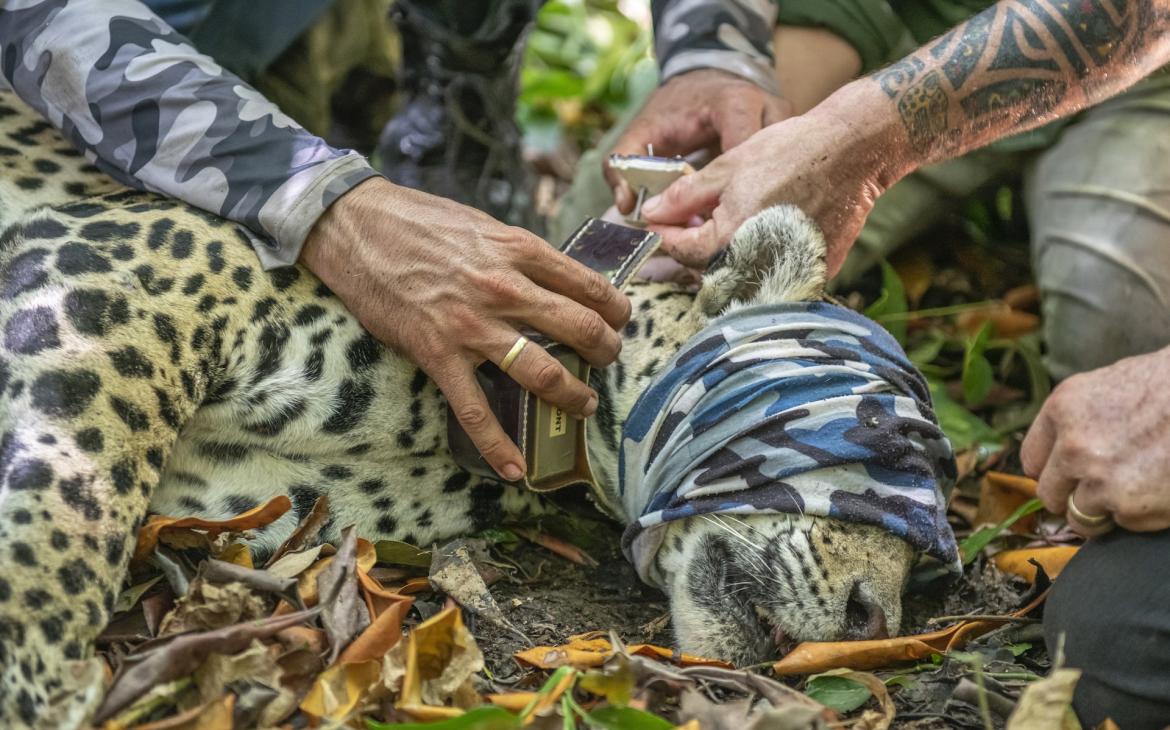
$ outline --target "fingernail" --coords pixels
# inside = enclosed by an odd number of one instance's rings
[[[647,213],[652,213],[661,205],[661,196],[659,195],[644,201],[641,210]]]
[[[524,473],[521,467],[515,464],[506,464],[503,468],[503,476],[509,481],[517,481],[521,479]]]
[[[596,395],[590,397],[585,406],[584,411],[585,418],[591,416],[596,412],[598,405],[598,399]]]

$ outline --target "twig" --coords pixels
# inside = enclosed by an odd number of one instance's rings
[[[1000,672],[996,673],[988,672],[983,675],[999,681],[1035,681],[1041,679],[1041,676],[1030,672]]]
[[[600,563],[578,547],[558,538],[532,530],[515,528],[514,532],[524,538],[544,548],[573,563],[587,567],[597,567]]]
[[[926,623],[932,625],[942,623],[961,621],[981,621],[1024,624],[1037,623],[1041,623],[1040,619],[1025,617],[1018,617],[999,615],[972,614],[968,615],[958,615],[942,616],[928,619]]]

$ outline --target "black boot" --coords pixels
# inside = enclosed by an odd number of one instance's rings
[[[391,181],[468,204],[510,224],[531,228],[536,221],[532,198],[532,176],[522,158],[521,137],[514,115],[522,35],[533,19],[542,0],[397,0],[393,12],[403,40],[403,83],[406,101],[382,132],[378,146],[381,170]]]

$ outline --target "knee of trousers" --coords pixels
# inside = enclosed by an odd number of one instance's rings
[[[1162,728],[1170,719],[1170,584],[1164,577],[1165,554],[1170,550],[1170,530],[1158,533],[1131,533],[1120,530],[1086,544],[1057,578],[1045,608],[1044,633],[1050,656],[1062,652],[1066,666],[1083,672],[1074,697],[1074,707],[1084,726],[1095,726],[1109,716],[1123,728]]]
[[[1085,245],[1084,240],[1071,241],[1054,234],[1038,244],[1036,258],[1037,282],[1041,292],[1044,337],[1047,347],[1047,365],[1057,379],[1106,366],[1126,357],[1152,352],[1170,344],[1170,294],[1162,278],[1139,259],[1113,253],[1118,247],[1103,244],[1098,248]],[[1169,235],[1165,242],[1170,251]]]

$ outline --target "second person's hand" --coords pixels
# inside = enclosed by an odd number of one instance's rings
[[[611,151],[612,154],[638,155],[647,154],[647,145],[652,145],[654,154],[660,156],[685,156],[711,147],[715,152],[731,150],[763,127],[788,117],[791,113],[791,103],[738,76],[714,69],[700,69],[673,77],[654,92]],[[614,192],[615,204],[622,213],[629,214],[636,203],[636,194],[609,166],[607,160],[603,164],[606,178]]]
[[[875,114],[867,120],[867,89],[852,84],[851,89],[862,88],[863,98],[856,99],[849,92],[839,93],[808,112],[767,127],[694,174],[680,178],[663,193],[643,204],[642,215],[663,238],[663,250],[687,266],[705,268],[712,256],[724,247],[744,221],[767,207],[783,203],[794,204],[819,225],[828,245],[827,264],[830,275],[837,273],[879,195],[915,165],[915,157],[904,149],[904,142],[890,126],[891,120]]]

